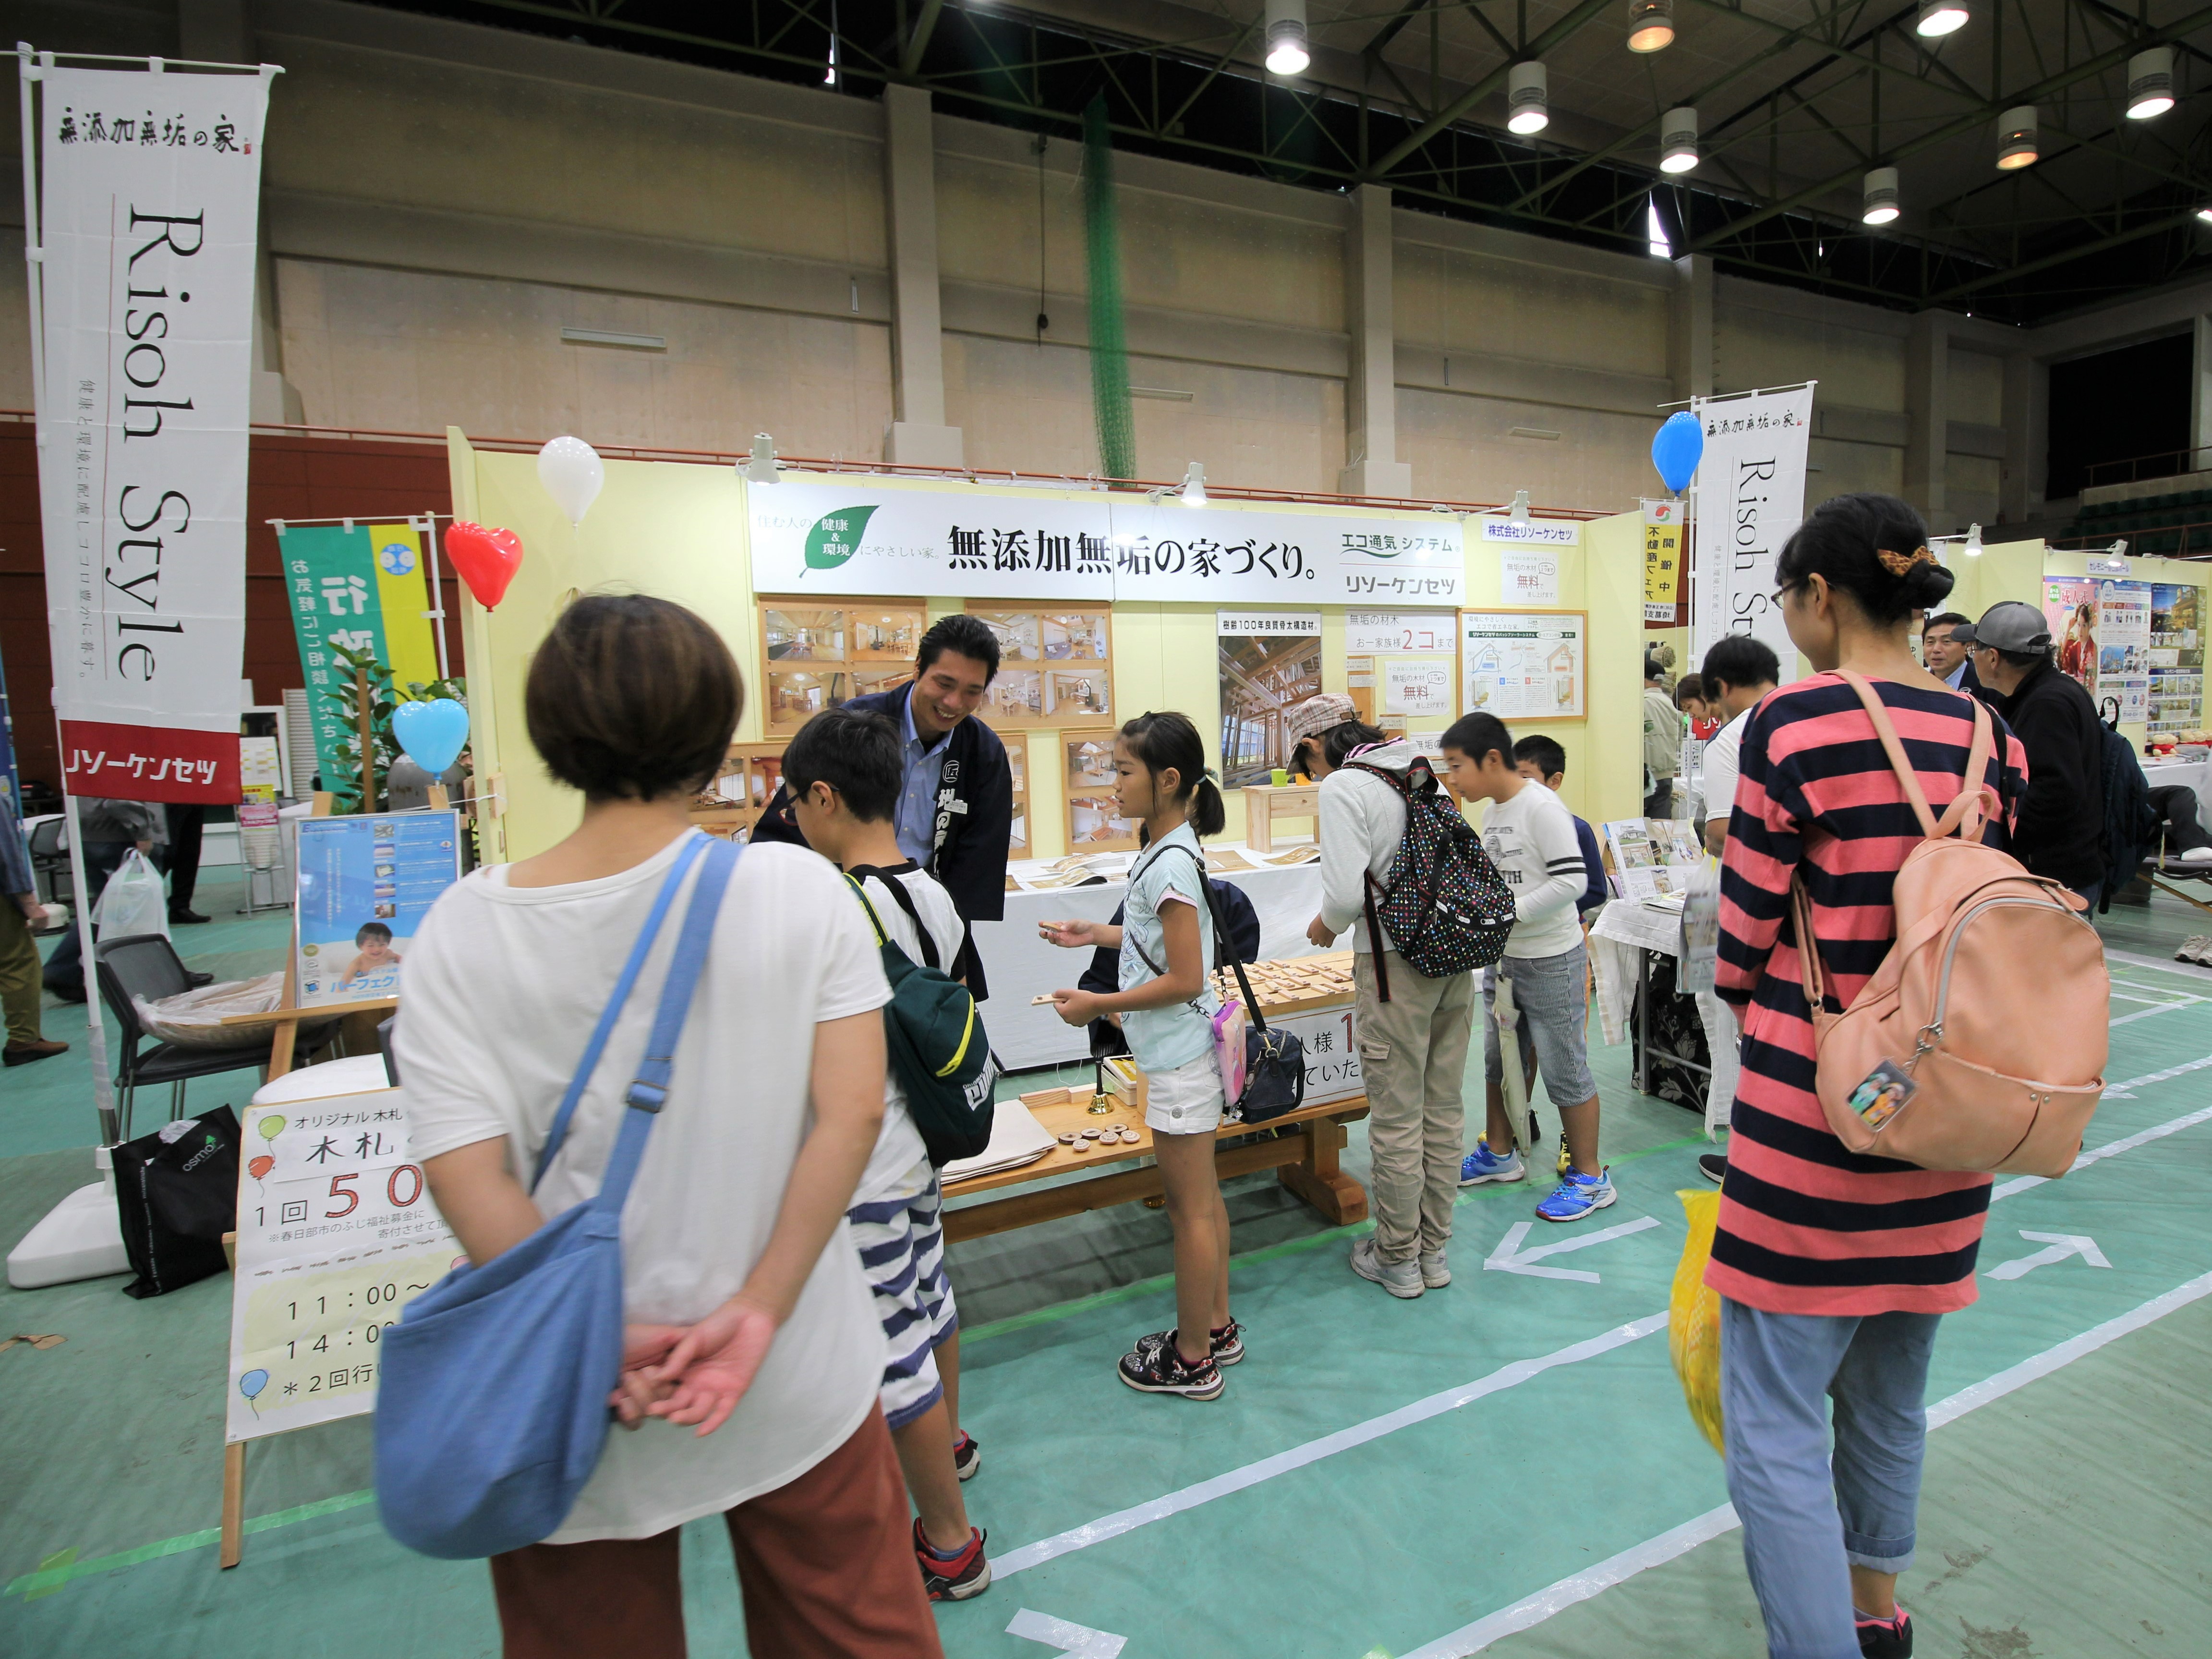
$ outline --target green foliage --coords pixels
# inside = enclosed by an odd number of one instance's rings
[[[465,678],[445,678],[428,684],[410,682],[404,688],[396,687],[391,669],[369,652],[331,644],[333,683],[320,693],[335,705],[349,735],[340,748],[341,776],[324,779],[325,786],[347,811],[382,811],[389,805],[385,782],[392,763],[401,753],[392,732],[392,714],[398,703],[447,697],[467,704]],[[378,787],[376,800],[366,808],[361,804],[358,678],[363,668],[368,671],[374,759]]]

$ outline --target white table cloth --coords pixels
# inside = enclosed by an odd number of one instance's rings
[[[1091,959],[1088,950],[1064,950],[1039,938],[1039,922],[1073,918],[1106,922],[1125,897],[1127,882],[1116,879],[1099,885],[1007,893],[1003,921],[975,924],[973,932],[991,993],[981,1009],[993,1048],[1005,1066],[1016,1070],[1085,1060],[1090,1054],[1086,1029],[1066,1025],[1049,1006],[1030,1006],[1031,997],[1073,986]],[[1306,939],[1305,928],[1321,908],[1322,880],[1317,862],[1285,868],[1273,866],[1220,872],[1218,877],[1239,887],[1253,902],[1261,929],[1260,959],[1271,960],[1322,953]],[[1046,864],[1033,861],[1009,866],[1016,878],[1044,872]],[[1235,850],[1256,865],[1261,856],[1241,846],[1208,843],[1208,850]],[[1349,934],[1331,949],[1348,946]]]

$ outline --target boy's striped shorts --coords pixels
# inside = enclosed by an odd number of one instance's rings
[[[888,1358],[878,1395],[888,1426],[896,1431],[927,1413],[944,1395],[933,1351],[958,1329],[957,1309],[945,1266],[940,1189],[936,1173],[924,1158],[917,1163],[892,1190],[874,1200],[853,1206],[846,1215],[888,1344]]]

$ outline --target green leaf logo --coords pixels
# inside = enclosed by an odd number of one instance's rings
[[[804,563],[807,569],[834,569],[844,564],[858,551],[867,524],[877,508],[873,505],[849,507],[822,517],[806,533]]]

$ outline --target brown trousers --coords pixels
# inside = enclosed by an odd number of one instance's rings
[[[756,1659],[942,1659],[942,1650],[912,1545],[906,1487],[879,1409],[836,1450],[799,1479],[726,1512],[745,1612],[747,1650]],[[677,1529],[648,1538],[535,1545],[490,1559],[506,1659],[683,1659],[687,1655]]]

